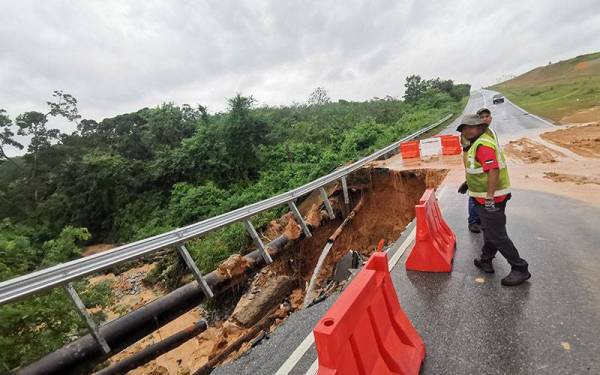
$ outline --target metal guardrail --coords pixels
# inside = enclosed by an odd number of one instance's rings
[[[343,178],[361,168],[366,164],[398,148],[400,143],[413,139],[434,128],[451,118],[452,113],[436,122],[370,155],[295,189],[247,206],[180,228],[155,236],[135,242],[117,247],[108,251],[57,265],[5,281],[0,283],[0,305],[15,301],[49,289],[64,285],[83,277],[149,254],[155,251],[169,247],[174,247],[194,238],[236,222],[245,221],[246,225],[251,225],[248,219],[259,213],[287,203],[294,210],[294,200],[322,187],[336,180]]]

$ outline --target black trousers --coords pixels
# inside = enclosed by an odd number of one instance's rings
[[[528,264],[525,260],[521,258],[518,251],[509,237],[506,230],[506,218],[505,211],[507,201],[496,204],[498,210],[494,212],[488,212],[483,205],[478,204],[477,209],[482,225],[484,241],[481,258],[483,261],[487,260],[491,261],[495,256],[498,251],[505,257],[513,269],[521,271],[527,269]]]

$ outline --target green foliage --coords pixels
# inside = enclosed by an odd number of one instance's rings
[[[50,351],[55,350],[83,332],[85,326],[64,291],[58,288],[44,294],[15,303],[0,306],[0,371],[7,371],[17,366],[31,361]],[[0,225],[0,281],[21,275],[36,269],[72,259],[80,254],[80,249],[76,244],[89,238],[89,232],[84,228],[65,227],[57,238],[45,242],[38,247],[35,242],[31,228],[13,224],[5,219]],[[86,282],[81,282],[76,285],[87,307],[104,306],[110,302],[110,285],[105,282],[89,288]],[[104,317],[100,314],[94,317],[100,320]]]
[[[58,238],[47,241],[43,244],[42,249],[44,256],[41,266],[45,267],[71,260],[80,256],[80,247],[76,244],[88,240],[90,237],[90,232],[85,228],[75,228],[71,226],[65,226]]]
[[[452,80],[442,80],[438,78],[428,80],[424,80],[418,75],[412,75],[406,78],[405,88],[406,88],[404,97],[406,102],[411,103],[415,103],[423,99],[430,101],[439,93],[444,93],[450,95],[454,101],[459,101],[464,97],[468,97],[470,90],[470,84],[461,84],[455,85]]]
[[[227,154],[228,159],[237,177],[246,180],[255,179],[258,173],[259,167],[257,153],[257,148],[264,142],[268,129],[267,124],[256,117],[251,111],[251,107],[254,102],[253,97],[243,97],[239,94],[229,100],[229,113],[226,119],[226,125],[224,135]]]
[[[0,109],[0,158],[9,161],[18,166],[12,159],[7,156],[4,150],[4,146],[10,146],[22,149],[24,146],[13,138],[15,135],[12,129],[13,124],[9,117],[4,109]]]
[[[215,215],[219,213],[219,208],[223,206],[228,197],[228,192],[217,187],[212,181],[204,185],[196,186],[186,183],[178,183],[174,185],[171,193],[171,197],[168,208],[168,211],[171,218],[170,222],[178,226],[182,226],[189,223],[199,221]]]
[[[426,82],[422,80],[422,78],[418,75],[412,75],[406,78],[404,98],[406,102],[413,103],[417,102],[424,94],[427,90],[427,86]]]
[[[320,87],[317,87],[310,95],[308,100],[308,104],[311,105],[321,105],[329,103],[331,100],[327,92],[324,88]]]
[[[81,256],[79,245],[90,242],[128,242],[141,239],[212,217],[297,187],[390,143],[452,112],[459,114],[469,90],[469,85],[456,85],[450,80],[425,80],[413,75],[407,79],[406,101],[389,96],[361,102],[342,100],[333,103],[323,88],[315,90],[307,103],[280,107],[255,107],[253,98],[237,95],[230,99],[228,112],[209,115],[203,106],[166,104],[97,121],[80,118],[75,97],[56,91],[48,113],[28,112],[16,117],[20,133],[32,135],[35,140],[24,157],[0,164],[0,231],[0,281]],[[82,323],[62,290],[58,289],[37,297],[0,307],[0,369],[8,369],[31,360],[66,343],[81,333]],[[241,223],[229,226],[187,243],[190,251],[202,272],[210,272],[229,255],[254,250],[252,242]],[[147,281],[175,288],[188,271],[176,254],[163,258]],[[107,305],[111,285],[101,284],[92,288],[84,283],[77,285],[88,307]],[[62,116],[77,123],[78,132],[69,135],[60,134],[46,127],[48,116]],[[252,221],[258,229],[287,210],[283,207],[253,217]],[[5,116],[0,119],[3,129],[10,129],[10,119]],[[3,146],[14,135],[4,130]]]

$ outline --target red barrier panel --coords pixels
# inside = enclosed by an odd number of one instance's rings
[[[406,269],[410,270],[432,272],[451,272],[452,268],[452,260],[454,255],[456,240],[455,235],[443,218],[434,193],[434,189],[427,189],[421,198],[419,204],[415,206],[417,230],[415,244],[406,262]]]
[[[371,257],[363,269],[355,278],[325,315],[318,323],[314,330],[319,366],[318,375],[372,374],[418,374],[425,355],[425,348],[421,338],[401,308],[388,269],[388,261],[386,253],[376,252]]]
[[[443,155],[456,155],[461,153],[462,149],[460,142],[460,137],[453,135],[438,135],[437,137],[441,138],[442,148]]]
[[[404,142],[400,144],[400,151],[403,159],[413,158],[417,158],[420,157],[419,145],[419,141],[411,141],[407,142]]]

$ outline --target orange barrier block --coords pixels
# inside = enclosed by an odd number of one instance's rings
[[[401,308],[388,269],[388,261],[386,253],[376,251],[371,257],[363,269],[354,279],[335,303],[318,323],[314,330],[319,366],[318,375],[372,374],[418,374],[425,355],[425,348],[421,338]]]
[[[460,137],[453,135],[438,135],[437,137],[441,138],[442,147],[442,151],[443,155],[456,155],[461,153],[462,149],[460,142]]]
[[[400,151],[403,159],[413,158],[417,158],[420,157],[419,145],[419,141],[411,141],[407,142],[404,142],[400,144]]]
[[[406,262],[406,269],[410,270],[432,272],[451,272],[456,240],[456,236],[444,220],[437,202],[433,189],[427,189],[421,198],[419,204],[415,206],[416,214],[416,222],[417,230],[415,243]]]

